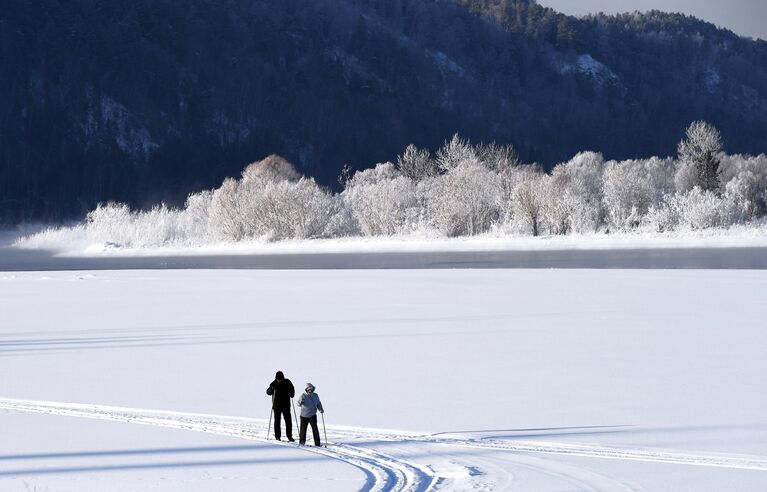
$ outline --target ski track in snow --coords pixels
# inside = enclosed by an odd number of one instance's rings
[[[430,435],[399,431],[359,428],[333,425],[327,427],[334,439],[327,448],[310,446],[296,447],[302,451],[315,453],[345,462],[363,471],[367,477],[363,491],[410,491],[425,492],[449,486],[454,478],[471,478],[474,490],[492,490],[508,486],[516,479],[495,457],[482,454],[469,457],[454,455],[451,462],[459,470],[440,470],[438,466],[430,467],[411,462],[370,448],[354,444],[355,440],[376,441],[396,446],[444,446],[480,449],[507,453],[503,461],[513,463],[513,467],[553,477],[583,490],[636,490],[616,480],[578,467],[536,457],[530,454],[548,454],[726,468],[767,471],[767,457],[743,455],[734,456],[694,454],[660,449],[640,449],[542,441],[486,439],[444,435]],[[83,404],[10,399],[0,398],[0,410],[70,416],[158,426],[235,437],[277,445],[296,446],[268,438],[267,420],[260,419]],[[409,450],[403,449],[405,457]]]
[[[268,432],[266,420],[224,416],[152,410],[84,404],[7,399],[0,399],[0,409],[30,413],[37,413],[88,418],[149,425],[195,431],[268,443],[274,445],[290,446],[308,452],[312,452],[345,462],[356,467],[365,473],[367,480],[362,490],[373,492],[417,491],[422,492],[433,490],[438,480],[428,468],[417,465],[364,448],[360,448],[349,445],[333,443],[328,448],[309,446],[300,447],[289,443],[267,438]]]

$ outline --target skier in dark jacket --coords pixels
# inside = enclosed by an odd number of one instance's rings
[[[288,441],[293,442],[291,412],[290,413],[291,404],[290,399],[294,397],[295,391],[294,386],[290,380],[285,378],[282,371],[277,371],[275,379],[269,386],[266,391],[267,395],[272,396],[272,407],[274,414],[275,425],[274,426],[274,435],[277,440],[281,440],[281,416],[284,416],[286,433]]]
[[[315,387],[311,383],[307,383],[305,391],[299,398],[298,403],[301,409],[301,413],[299,437],[299,444],[304,445],[306,441],[307,426],[311,424],[315,446],[321,446],[320,436],[317,423],[317,411],[324,414],[324,410],[318,394],[314,393]]]

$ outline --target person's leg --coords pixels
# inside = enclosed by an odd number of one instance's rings
[[[308,418],[302,416],[300,419],[299,440],[299,444],[303,445],[304,443],[305,445],[307,428],[309,422]]]
[[[292,417],[290,408],[284,409],[285,424],[286,434],[288,441],[294,441],[292,431]]]
[[[321,442],[320,437],[317,421],[317,415],[312,416],[310,422],[311,423],[314,440],[315,446],[321,446]]]
[[[274,433],[276,440],[280,440],[281,438],[281,411],[277,409],[273,409],[274,417]]]

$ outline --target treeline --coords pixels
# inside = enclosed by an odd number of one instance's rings
[[[313,178],[302,177],[290,163],[275,155],[246,167],[239,179],[227,178],[219,188],[189,195],[185,207],[178,210],[161,205],[149,211],[131,211],[128,205],[111,203],[97,207],[82,225],[42,233],[22,242],[28,245],[62,244],[70,239],[132,247],[171,245],[196,245],[253,240],[274,241],[294,239],[423,234],[457,237],[488,233],[526,235],[552,235],[617,231],[652,232],[722,228],[751,221],[767,215],[767,156],[725,155],[717,129],[706,123],[697,121],[690,126],[679,145],[677,158],[656,158],[606,162],[600,153],[584,152],[546,172],[537,164],[522,164],[512,145],[474,144],[456,135],[434,154],[410,144],[397,159],[366,170],[342,174],[343,191],[336,194],[317,184]]]

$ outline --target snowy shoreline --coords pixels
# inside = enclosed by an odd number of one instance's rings
[[[675,249],[742,248],[767,247],[767,227],[734,227],[727,230],[713,230],[656,234],[601,233],[577,235],[559,235],[536,237],[486,234],[472,237],[450,238],[421,235],[363,238],[357,237],[326,239],[287,240],[276,242],[267,242],[258,240],[202,245],[175,244],[147,247],[124,247],[116,243],[92,242],[89,238],[57,237],[57,230],[52,229],[34,234],[9,231],[0,232],[0,244],[15,250],[48,250],[58,257],[204,256],[211,255],[335,254],[344,253],[409,253],[537,251],[587,251]]]

